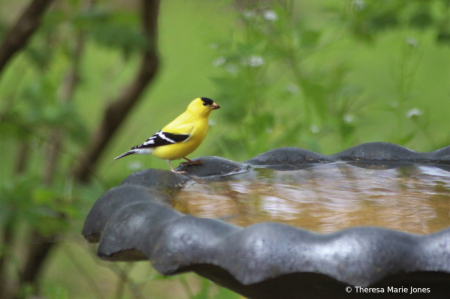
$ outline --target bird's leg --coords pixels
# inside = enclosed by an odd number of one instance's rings
[[[195,161],[191,160],[186,157],[184,157],[182,158],[186,160],[189,162],[183,162],[180,164],[185,165],[198,165],[202,164],[202,161],[201,160],[197,160]]]
[[[183,171],[175,171],[175,170],[171,164],[170,160],[166,159],[168,160],[166,160],[169,165],[170,169],[171,167],[172,172],[182,174],[186,173]]]
[[[176,172],[175,171],[172,165],[171,164],[170,160],[166,160],[166,161],[169,165],[170,169],[171,167],[172,172]]]

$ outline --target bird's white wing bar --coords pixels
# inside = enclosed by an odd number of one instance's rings
[[[127,152],[115,158],[115,160],[133,154],[151,154],[154,148],[161,146],[173,144],[187,141],[191,136],[191,134],[176,134],[165,132],[161,130],[155,134],[148,139],[143,143],[132,148]]]
[[[163,132],[160,130],[146,141],[140,145],[134,147],[131,149],[135,149],[152,148],[167,145],[185,141],[186,140],[190,137],[190,134],[175,134],[171,133]]]
[[[176,134],[164,132],[160,130],[155,134],[148,139],[143,143],[130,149],[131,150],[115,158],[115,160],[133,154],[151,154],[154,148],[161,146],[173,144],[186,141],[190,138],[191,134]]]
[[[172,143],[176,143],[177,142],[171,139],[167,136],[166,135],[166,134],[168,135],[169,133],[165,133],[160,130],[161,131],[159,131],[156,133],[158,137],[163,139],[168,142],[174,144]]]

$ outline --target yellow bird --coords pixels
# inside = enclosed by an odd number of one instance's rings
[[[159,158],[166,160],[173,172],[176,172],[169,161],[184,158],[188,164],[200,164],[202,161],[193,161],[185,157],[193,152],[202,142],[206,136],[209,128],[208,118],[212,110],[221,108],[212,99],[201,97],[192,101],[188,106],[187,110],[166,126],[148,139],[143,143],[132,148],[127,152],[115,158],[114,160],[133,154],[151,154]]]

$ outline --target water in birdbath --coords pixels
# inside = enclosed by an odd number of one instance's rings
[[[374,169],[362,168],[343,163],[319,164],[299,171],[280,171],[269,169],[253,169],[248,173],[229,177],[225,180],[192,184],[177,194],[174,199],[174,207],[181,212],[199,217],[220,219],[243,227],[262,222],[278,222],[321,233],[328,233],[351,227],[362,226],[376,226],[420,234],[428,234],[450,227],[450,172],[437,167],[421,165],[413,165],[390,169]],[[381,163],[379,167],[372,165],[372,168],[385,168]]]

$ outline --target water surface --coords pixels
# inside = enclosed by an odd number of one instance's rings
[[[250,173],[228,177],[228,180],[194,184],[183,189],[174,199],[175,208],[184,213],[206,218],[217,218],[243,227],[262,222],[278,222],[317,232],[328,233],[355,226],[373,226],[382,227],[420,234],[432,233],[450,227],[450,172],[431,166],[414,165],[391,169],[372,169],[362,168],[343,163],[317,165],[309,168],[293,171],[279,171],[268,169],[253,169]]]

